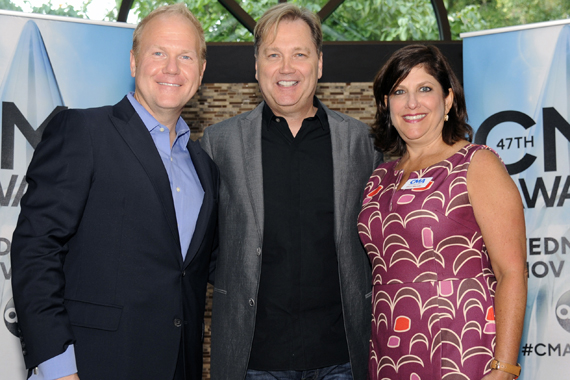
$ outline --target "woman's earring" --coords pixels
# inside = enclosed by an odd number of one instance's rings
[[[448,121],[449,120],[449,116],[447,113],[444,118],[445,121]]]

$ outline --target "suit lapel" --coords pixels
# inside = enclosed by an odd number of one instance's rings
[[[150,180],[162,205],[166,220],[169,226],[178,249],[177,254],[181,262],[180,243],[175,212],[168,176],[156,147],[146,127],[126,97],[114,107],[114,113],[110,120],[138,160],[144,169]]]
[[[243,168],[251,204],[252,204],[254,215],[259,236],[262,241],[263,234],[264,213],[263,188],[262,149],[262,113],[264,102],[262,102],[245,118],[239,121],[239,129],[241,133],[241,137],[243,153],[240,157],[244,157],[243,164]]]
[[[331,138],[333,161],[334,207],[335,241],[338,247],[344,230],[343,225],[346,219],[348,203],[346,201],[347,188],[348,184],[346,182],[349,158],[350,136],[348,122],[329,110],[326,106],[323,105],[328,117],[331,134]]]
[[[209,219],[212,213],[212,209],[215,201],[214,196],[214,180],[209,166],[207,162],[205,153],[200,147],[198,142],[190,140],[187,145],[188,150],[194,166],[204,191],[204,196],[196,224],[195,230],[190,243],[184,262],[184,268],[188,265],[196,255],[199,250],[206,233]]]

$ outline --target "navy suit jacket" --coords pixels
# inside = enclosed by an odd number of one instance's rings
[[[212,266],[211,253],[216,245],[218,174],[216,166],[196,142],[189,141],[188,149],[205,193],[194,234],[184,261],[182,257],[175,213],[168,176],[151,136],[126,97],[116,105],[93,109],[61,111],[49,124],[35,152],[27,173],[28,190],[22,200],[21,212],[12,242],[13,290],[26,367],[31,368],[63,352],[69,344],[74,343],[79,376],[83,380],[138,379],[172,379],[182,341],[187,379],[202,379],[202,354],[203,320],[207,279]]]

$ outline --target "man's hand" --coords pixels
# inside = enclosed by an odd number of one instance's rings
[[[62,377],[56,380],[80,380],[77,373],[70,375],[63,377]]]

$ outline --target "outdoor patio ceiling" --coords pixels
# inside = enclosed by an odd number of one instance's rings
[[[443,0],[431,0],[438,26],[439,36],[440,40],[445,41],[451,41],[451,32],[446,9]],[[236,0],[218,0],[243,26],[253,33],[256,22],[239,4]],[[325,5],[318,13],[322,21],[326,20],[345,0],[329,0]],[[130,10],[133,4],[133,0],[123,0],[120,7],[117,19],[118,22],[126,22]],[[287,1],[285,0],[278,0],[279,4]]]

